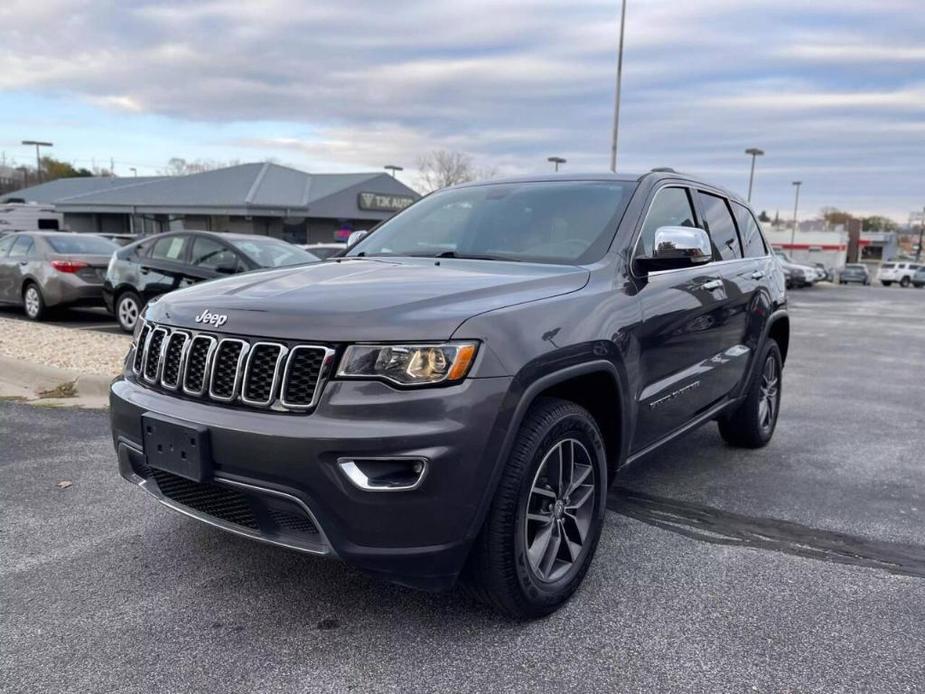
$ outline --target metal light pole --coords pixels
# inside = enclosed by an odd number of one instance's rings
[[[552,156],[548,157],[547,161],[554,163],[555,167],[555,171],[558,172],[560,164],[564,164],[568,161],[564,158],[556,156]]]
[[[921,222],[919,235],[918,246],[915,259],[918,263],[921,258],[923,250],[923,239],[925,239],[925,207],[923,207],[922,217]]]
[[[130,167],[129,169],[132,173],[134,177],[137,177],[137,168],[133,167]]]
[[[748,188],[747,201],[750,202],[752,194],[754,175],[755,169],[756,157],[764,155],[764,151],[758,148],[748,148],[744,152],[752,157],[751,164]]]
[[[800,187],[803,181],[795,181],[791,184],[795,187],[795,198],[793,218],[793,227],[791,235],[791,251],[792,253],[795,237],[795,233],[797,226],[797,215],[799,199]]]
[[[29,146],[34,144],[36,151],[36,181],[38,182],[40,178],[41,172],[40,147],[52,147],[53,143],[49,142],[29,140],[24,140],[20,144]]]
[[[626,8],[626,0],[621,0],[621,15],[619,39],[614,111],[610,166],[611,171],[615,172],[616,168],[620,103],[624,39],[625,14]]]
[[[393,178],[397,177],[396,176],[396,172],[403,171],[403,167],[395,165],[387,165],[383,168],[390,171]]]

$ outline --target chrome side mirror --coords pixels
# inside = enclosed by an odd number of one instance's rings
[[[347,240],[347,246],[348,248],[352,247],[358,243],[369,234],[368,230],[357,230],[350,233]]]
[[[649,256],[636,258],[636,262],[644,271],[653,271],[693,267],[711,262],[713,255],[711,243],[707,232],[702,229],[694,227],[670,226],[658,227],[655,233],[653,254]]]

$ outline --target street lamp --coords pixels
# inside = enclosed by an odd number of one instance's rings
[[[137,168],[133,167],[129,167],[129,169],[132,173],[134,177],[137,177]]]
[[[615,172],[616,168],[619,116],[621,92],[622,67],[623,59],[624,33],[626,0],[621,0],[621,17],[619,39],[614,111],[610,166],[611,171]]]
[[[764,155],[764,151],[758,148],[748,148],[744,152],[752,157],[751,164],[748,188],[747,201],[751,202],[753,183],[755,168],[756,157]]]
[[[797,226],[797,215],[799,199],[800,187],[803,181],[793,181],[792,184],[795,188],[795,198],[793,218],[793,227],[791,235],[791,251],[792,253],[795,239],[795,233]]]
[[[564,158],[556,156],[548,157],[547,161],[554,163],[555,171],[558,172],[560,164],[564,164],[568,161]]]
[[[36,150],[36,182],[40,179],[41,170],[40,153],[40,147],[52,147],[53,143],[49,142],[29,140],[24,140],[20,144],[29,146],[34,145]]]
[[[403,167],[395,165],[387,165],[383,168],[390,171],[393,178],[397,177],[396,176],[396,172],[404,171]]]

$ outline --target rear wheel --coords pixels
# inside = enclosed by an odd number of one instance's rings
[[[893,283],[890,281],[881,281],[881,284],[886,287],[888,287]]]
[[[748,448],[759,448],[765,446],[770,440],[775,430],[780,406],[781,394],[782,362],[780,350],[776,341],[768,338],[756,364],[759,370],[753,375],[745,400],[733,411],[722,416],[718,421],[720,434],[731,445]]]
[[[515,618],[536,618],[554,611],[575,592],[587,571],[597,547],[606,508],[607,470],[603,440],[594,420],[585,409],[569,401],[555,398],[541,398],[530,408],[518,433],[483,528],[472,550],[464,577],[465,584],[474,595],[503,613]]]
[[[116,317],[120,327],[125,332],[132,333],[142,310],[142,305],[140,297],[134,292],[130,291],[126,291],[119,296],[116,302],[115,309]]]
[[[40,321],[44,319],[47,314],[47,308],[40,289],[34,282],[28,282],[23,289],[23,305],[26,316],[30,319],[36,321]]]

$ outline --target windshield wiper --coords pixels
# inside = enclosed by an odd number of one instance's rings
[[[422,257],[464,259],[487,260],[492,261],[499,261],[522,262],[518,259],[509,257],[478,254],[461,254],[451,250],[447,250],[432,256],[427,255]]]

